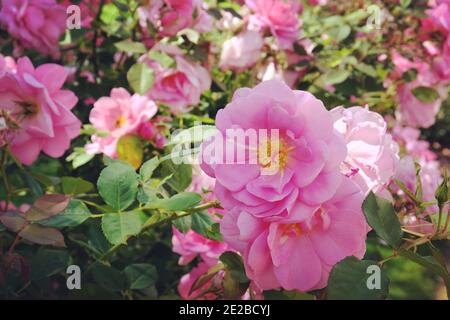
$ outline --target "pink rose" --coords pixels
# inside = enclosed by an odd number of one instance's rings
[[[163,52],[162,53],[174,59],[174,66],[168,67],[163,66],[158,62],[149,58],[148,56],[142,56],[140,60],[148,64],[155,72],[155,81],[152,87],[147,94],[152,99],[161,103],[168,105],[174,114],[178,114],[187,112],[200,102],[200,97],[202,93],[210,88],[211,84],[211,78],[208,71],[198,63],[189,61],[183,56],[181,50],[172,46],[159,45],[151,50]]]
[[[72,139],[78,136],[81,124],[75,115],[70,111],[76,104],[79,99],[70,91],[61,89],[67,77],[67,73],[64,67],[54,64],[44,64],[35,69],[30,60],[25,57],[18,60],[17,66],[9,59],[0,58],[0,104],[2,108],[10,113],[18,123],[19,129],[11,143],[11,149],[13,153],[22,163],[29,165],[35,161],[41,151],[52,157],[61,157],[68,148]],[[4,65],[2,72],[1,68],[2,62]],[[5,65],[2,61],[8,61]]]
[[[87,145],[86,148],[88,153],[103,153],[111,157],[117,157],[116,150],[118,140],[125,135],[137,133],[141,125],[151,119],[157,112],[157,106],[153,101],[144,96],[136,94],[132,96],[123,88],[116,88],[111,91],[110,97],[103,97],[98,100],[91,111],[89,120],[96,130],[105,132],[107,136],[92,135],[92,143]]]
[[[419,78],[411,82],[401,85],[397,89],[397,98],[399,102],[399,106],[396,114],[400,122],[412,127],[428,128],[434,124],[436,120],[436,116],[440,109],[443,100],[445,100],[447,96],[447,87],[443,85],[437,85],[431,86],[429,82],[421,81]],[[431,87],[438,92],[439,96],[435,101],[429,103],[421,101],[413,94],[413,90],[422,86]]]
[[[45,55],[50,55],[54,58],[59,57],[58,40],[63,35],[66,29],[66,21],[67,17],[65,8],[54,0],[2,0],[2,8],[0,12],[0,22],[8,31],[11,36],[18,40],[23,47],[29,49],[34,49]]]
[[[361,259],[365,252],[365,241],[368,228],[361,210],[363,196],[357,185],[351,182],[348,178],[344,178],[339,186],[338,190],[332,198],[317,206],[302,205],[291,215],[285,218],[276,220],[268,219],[258,219],[245,211],[235,210],[228,212],[221,223],[221,232],[226,242],[243,255],[247,275],[257,286],[263,290],[282,288],[288,290],[299,290],[303,292],[322,288],[326,286],[330,270],[338,262],[348,256],[355,256]]]
[[[254,13],[249,18],[249,28],[254,30],[261,31],[268,28],[272,34],[276,37],[279,43],[282,48],[291,48],[293,43],[299,38],[300,20],[298,15],[302,9],[301,1],[293,0],[246,0],[246,4]]]
[[[186,265],[198,256],[210,267],[216,264],[221,254],[227,250],[227,244],[217,241],[208,239],[192,230],[190,230],[184,234],[174,227],[172,227],[173,235],[172,239],[173,251],[181,255],[179,262],[180,265]]]
[[[138,11],[140,16],[140,20],[141,26],[146,27],[148,20],[157,28],[160,35],[165,36],[174,36],[180,31],[186,28],[191,28],[200,32],[209,32],[212,28],[212,18],[204,9],[202,0],[152,0],[148,5],[140,7]]]
[[[425,161],[435,160],[438,156],[430,150],[430,142],[423,140],[419,140],[420,136],[420,130],[415,128],[407,127],[403,127],[399,125],[396,125],[393,130],[393,136],[396,141],[401,144],[408,154],[416,158],[419,158]]]
[[[258,33],[254,31],[248,30],[225,41],[223,45],[219,64],[222,69],[230,69],[237,72],[244,71],[257,63],[261,56],[261,50],[264,42],[262,36]]]
[[[320,101],[308,92],[292,90],[281,81],[273,80],[263,82],[254,88],[243,88],[236,91],[230,104],[218,112],[216,122],[218,133],[202,145],[201,155],[202,169],[209,175],[217,179],[214,192],[224,208],[231,209],[236,207],[258,217],[285,216],[299,204],[317,205],[331,198],[343,179],[338,169],[346,154],[345,145],[342,137],[333,127],[332,117]]]
[[[398,153],[399,149],[397,143],[393,141],[392,136],[387,133],[387,124],[380,114],[370,111],[366,108],[358,107],[353,107],[346,109],[341,107],[337,107],[331,111],[334,119],[334,128],[343,135],[347,145],[347,156],[341,167],[341,172],[358,184],[365,196],[371,191],[377,193],[383,190],[389,183],[395,172],[399,159]]]

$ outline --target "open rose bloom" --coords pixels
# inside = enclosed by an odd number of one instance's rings
[[[35,49],[43,54],[58,57],[59,53],[58,45],[59,39],[65,31],[66,25],[66,8],[58,3],[54,0],[3,0],[1,5],[0,16],[0,24],[4,25],[10,34],[19,41],[20,45],[28,49]]]
[[[86,146],[88,153],[103,153],[111,157],[117,157],[117,144],[120,138],[130,134],[137,134],[142,127],[157,113],[157,105],[151,100],[146,97],[137,94],[131,95],[123,88],[116,88],[111,91],[110,97],[103,97],[96,102],[90,114],[90,121],[94,126],[96,130],[105,132],[105,136],[94,135],[92,138],[92,143]]]
[[[41,151],[52,157],[61,157],[69,147],[71,140],[79,134],[81,124],[77,117],[71,112],[78,100],[73,92],[61,89],[67,77],[67,71],[61,66],[54,64],[45,64],[35,68],[27,57],[19,59],[15,65],[11,59],[1,57],[0,64],[4,69],[0,71],[0,104],[15,120],[20,128],[11,143],[11,150],[18,160],[28,165],[34,162]]]
[[[307,92],[293,91],[279,80],[265,81],[253,89],[245,88],[237,91],[231,103],[218,113],[216,123],[219,133],[203,145],[202,153],[203,159],[202,167],[205,172],[216,179],[215,192],[226,211],[220,228],[227,243],[234,249],[243,254],[247,273],[257,286],[265,290],[279,288],[307,291],[325,287],[331,266],[344,258],[353,255],[361,258],[365,251],[365,239],[368,229],[361,210],[363,191],[339,170],[347,154],[344,137],[334,128],[332,115],[319,100]],[[260,132],[277,132],[277,136],[266,134],[256,138],[257,144],[250,144],[250,138],[234,143],[234,136],[229,133],[237,130],[242,132],[256,130]],[[252,163],[251,153],[257,156],[256,163]],[[240,160],[238,154],[244,155]],[[255,146],[257,151],[251,152]]]

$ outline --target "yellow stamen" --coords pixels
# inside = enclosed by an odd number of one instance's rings
[[[126,121],[126,118],[123,116],[122,116],[117,120],[116,125],[117,126],[115,127],[120,128],[125,125]]]

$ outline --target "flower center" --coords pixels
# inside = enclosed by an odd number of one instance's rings
[[[285,139],[277,137],[275,138],[267,138],[262,140],[259,145],[258,150],[258,162],[265,170],[274,172],[274,173],[280,169],[283,170],[286,166],[288,162],[289,156],[289,152],[294,149],[287,143]]]
[[[116,122],[116,127],[119,128],[123,127],[124,126],[126,122],[126,118],[124,116],[120,116],[118,120]]]
[[[40,111],[40,107],[38,103],[34,102],[22,101],[16,101],[15,103],[20,106],[23,110],[24,117],[25,116],[31,116],[35,115]]]
[[[300,223],[293,223],[289,224],[285,224],[281,226],[281,243],[284,244],[289,238],[293,238],[301,236],[303,233],[302,227],[301,227]]]

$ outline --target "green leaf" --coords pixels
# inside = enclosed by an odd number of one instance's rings
[[[223,238],[220,231],[220,223],[213,223],[207,231],[205,236],[209,239],[217,241],[223,242]]]
[[[150,186],[146,186],[142,187],[139,187],[137,198],[140,204],[145,205],[146,205],[155,201],[159,200],[156,190]]]
[[[159,63],[162,67],[167,68],[171,68],[175,66],[176,64],[175,60],[173,58],[166,54],[160,51],[153,50],[149,52],[148,57],[153,60]]]
[[[153,157],[153,158],[145,162],[141,167],[139,172],[141,181],[144,183],[148,182],[152,177],[153,173],[160,163],[160,161],[158,157]]]
[[[190,128],[182,130],[173,135],[170,141],[165,145],[167,146],[171,145],[186,144],[191,144],[200,143],[206,140],[215,135],[218,131],[216,127],[211,125],[200,125],[198,126],[190,127]]]
[[[88,229],[87,236],[88,240],[87,244],[91,247],[98,252],[102,254],[106,253],[111,247],[108,241],[101,230],[100,225],[94,224],[90,224],[88,225]]]
[[[91,217],[91,213],[87,207],[82,201],[78,200],[70,200],[70,201],[66,209],[60,214],[51,218],[46,220],[42,220],[38,222],[40,225],[57,228],[72,227],[78,226]]]
[[[132,53],[143,54],[147,52],[147,50],[144,44],[140,42],[134,42],[129,39],[128,39],[115,43],[116,48],[121,51],[127,52],[128,53]]]
[[[147,65],[143,63],[135,63],[129,70],[127,74],[127,79],[131,87],[136,93],[140,94],[144,94],[152,87],[154,80],[154,71]]]
[[[414,81],[417,77],[418,72],[417,69],[411,69],[409,70],[404,72],[402,76],[402,77],[405,81],[410,82]]]
[[[438,260],[432,256],[423,256],[408,250],[402,249],[398,251],[399,255],[404,257],[422,266],[443,278],[447,290],[447,294],[450,294],[450,275],[446,268],[445,264],[443,265],[438,261],[442,259],[435,250],[432,250],[432,254],[435,256],[438,256]]]
[[[369,300],[384,299],[388,296],[389,280],[384,271],[380,268],[380,289],[369,289],[368,283],[369,277],[373,276],[369,271],[369,266],[377,266],[377,262],[366,260],[359,260],[354,257],[347,257],[334,266],[330,274],[327,291],[328,293],[327,298],[333,300]]]
[[[201,202],[202,198],[199,194],[192,192],[184,192],[177,194],[172,197],[168,199],[160,199],[149,204],[148,208],[163,209],[169,211],[184,211],[193,208]]]
[[[335,27],[328,30],[327,33],[330,37],[331,38],[337,42],[340,42],[344,40],[349,36],[351,32],[351,28],[349,25],[343,24],[344,25],[339,25]]]
[[[346,70],[336,69],[338,70],[332,70],[324,74],[320,77],[318,81],[324,83],[324,85],[331,85],[338,84],[343,82],[350,76],[350,72]]]
[[[61,181],[64,194],[68,195],[72,195],[83,194],[88,192],[94,189],[94,185],[90,182],[77,177],[62,177]]]
[[[178,165],[174,164],[170,159],[161,163],[161,176],[166,177],[171,176],[167,183],[173,189],[178,192],[182,192],[191,184],[192,180],[192,166],[188,164],[182,164]]]
[[[154,285],[158,278],[157,270],[153,265],[149,264],[141,263],[143,264],[134,264],[127,266],[124,270],[128,280],[129,284],[129,288],[135,290],[140,290],[148,288]]]
[[[226,270],[223,283],[224,289],[224,299],[239,299],[245,293],[248,288],[250,281],[247,277],[245,271],[243,263],[242,257],[236,253],[232,252],[225,252],[220,256],[220,260],[225,266],[225,270]]]
[[[132,211],[131,212],[117,213],[105,214],[102,219],[102,229],[104,234],[108,241],[114,245],[121,244],[125,244],[130,236],[137,235],[141,231],[142,227],[142,216],[140,212]]]
[[[403,8],[407,8],[411,3],[412,0],[400,0],[400,3]]]
[[[185,233],[192,229],[192,220],[190,215],[188,216],[187,216],[173,220],[173,224],[180,232]]]
[[[363,210],[368,223],[375,231],[379,237],[385,241],[391,246],[395,248],[400,244],[402,233],[401,226],[395,212],[394,208],[390,202],[376,196],[371,192],[364,201],[363,206]]]
[[[412,91],[413,95],[419,100],[425,103],[429,104],[434,102],[438,99],[440,98],[440,94],[434,89],[430,87],[422,86],[421,86],[414,88]]]
[[[192,230],[206,237],[208,237],[208,231],[210,231],[212,227],[212,226],[215,222],[210,215],[206,212],[196,212],[191,215],[191,220]]]
[[[365,74],[371,77],[376,77],[377,75],[377,73],[374,67],[370,65],[363,63],[359,63],[355,65],[355,68]]]
[[[137,193],[138,183],[137,175],[134,169],[129,165],[119,162],[114,162],[110,165],[102,170],[97,183],[99,192],[106,203],[116,210],[123,210],[129,207],[134,202]]]
[[[74,152],[69,155],[66,159],[66,161],[71,162],[74,169],[75,169],[82,166],[87,163],[96,156],[94,155],[96,154],[87,154],[85,149],[83,148],[74,148]]]
[[[96,263],[92,269],[92,275],[95,282],[105,289],[113,291],[121,291],[127,289],[127,279],[123,272],[114,268],[100,263]]]
[[[33,281],[42,279],[50,277],[63,271],[69,266],[70,257],[67,251],[61,250],[52,249],[40,248],[35,256],[31,259],[30,264],[30,280]]]

